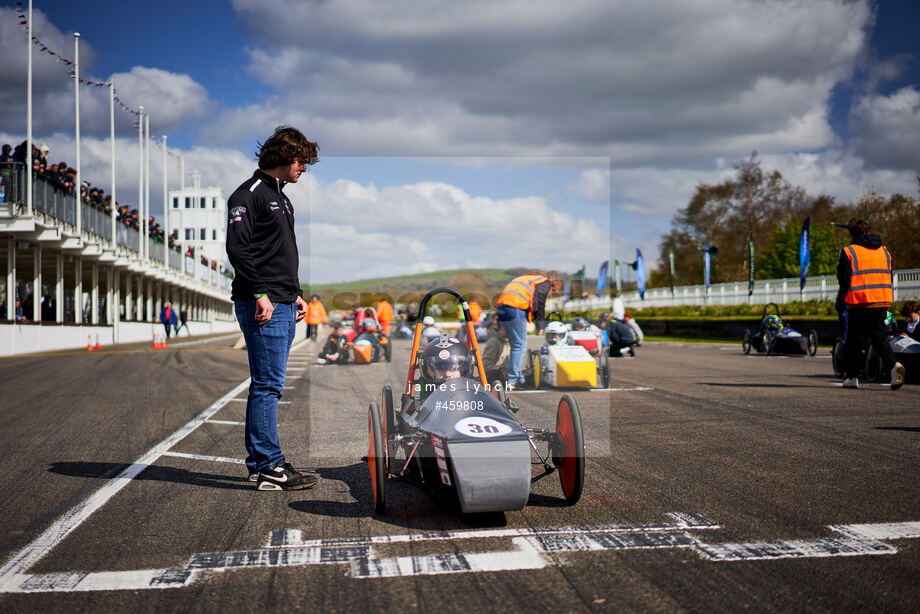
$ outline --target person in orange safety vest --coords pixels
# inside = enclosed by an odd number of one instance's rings
[[[390,325],[394,314],[392,305],[384,298],[379,302],[375,306],[377,317],[383,333],[389,336]]]
[[[536,322],[537,334],[541,334],[544,323],[545,302],[552,288],[552,282],[540,272],[516,277],[507,284],[496,302],[496,315],[508,338],[510,349],[508,376],[508,382],[511,386],[523,384],[525,380],[522,369],[526,351],[527,333],[527,322],[532,321]]]
[[[853,218],[847,226],[852,238],[851,244],[841,250],[837,271],[839,286],[836,304],[837,311],[842,314],[846,309],[848,326],[845,349],[845,378],[842,384],[843,388],[858,388],[858,376],[862,368],[861,357],[862,349],[870,342],[883,361],[884,373],[889,375],[892,391],[903,386],[905,370],[896,358],[888,340],[885,321],[893,301],[891,256],[878,235],[872,234],[870,224],[864,220]]]
[[[328,323],[328,319],[326,311],[318,295],[313,294],[307,306],[307,314],[305,318],[307,325],[307,338],[315,341],[318,333],[319,325]]]

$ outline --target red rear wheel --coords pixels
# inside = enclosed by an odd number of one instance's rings
[[[368,411],[369,433],[369,441],[367,457],[367,462],[370,475],[375,512],[379,514],[385,514],[386,451],[384,447],[383,428],[379,407],[376,403],[371,403]]]
[[[571,505],[579,501],[584,485],[584,457],[585,453],[583,433],[580,415],[574,398],[569,394],[564,394],[557,407],[556,432],[560,448],[556,457],[562,489],[567,503]]]

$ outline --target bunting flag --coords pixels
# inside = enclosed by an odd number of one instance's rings
[[[614,265],[615,279],[615,283],[616,289],[618,296],[622,291],[622,280],[620,264],[619,260],[615,260]]]
[[[634,264],[636,272],[636,279],[637,289],[640,295],[640,299],[644,300],[644,296],[646,289],[646,274],[643,256],[640,249],[636,248],[636,260]]]
[[[585,274],[585,269],[586,265],[583,265],[580,270],[576,272],[573,276],[574,279],[583,279]]]
[[[800,267],[800,293],[803,292],[806,282],[806,278],[810,262],[810,216],[804,222],[800,239],[799,253]]]
[[[749,280],[748,295],[752,297],[754,290],[755,267],[754,260],[755,255],[754,248],[753,234],[751,233],[749,237],[749,264],[750,262],[749,271]]]
[[[708,293],[710,286],[710,252],[708,242],[704,242],[704,285]]]
[[[564,281],[564,301],[568,301],[570,297],[570,282],[568,278],[567,277]]]
[[[33,35],[31,39],[34,46],[38,47],[38,51],[54,57],[57,62],[63,64],[67,67],[74,67],[74,62],[68,59],[55,51],[37,37]],[[20,24],[24,30],[28,31],[28,23],[26,13],[23,8],[23,3],[16,1],[16,10]],[[107,87],[112,83],[105,81],[101,82],[80,78],[79,83],[92,87],[102,88]],[[116,94],[115,103],[120,108],[136,116],[140,114],[140,112],[121,102]],[[71,79],[75,77],[75,73],[73,68],[69,68],[68,75]]]
[[[608,283],[608,269],[609,261],[604,261],[599,269],[597,281],[597,296],[599,297],[603,296],[607,289]]]
[[[669,265],[670,287],[670,291],[673,298],[675,291],[674,285],[675,271],[675,262],[673,249],[669,247]]]

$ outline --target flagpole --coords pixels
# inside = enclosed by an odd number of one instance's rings
[[[111,183],[110,187],[111,203],[111,242],[113,249],[117,249],[116,232],[116,221],[117,209],[116,190],[115,167],[115,116],[114,93],[114,81],[110,80],[109,84],[110,96],[110,160]]]
[[[29,0],[27,27],[27,43],[28,47],[27,58],[27,121],[26,166],[26,216],[31,218],[33,206],[33,187],[32,164],[32,49],[33,45],[32,24],[32,0]]]
[[[76,165],[75,188],[76,210],[75,215],[76,229],[78,236],[82,236],[82,189],[81,172],[80,149],[80,125],[79,92],[80,83],[79,70],[79,41],[80,33],[74,32],[74,74],[75,96],[75,136],[76,154],[75,161]]]
[[[164,256],[164,263],[168,268],[169,260],[169,231],[170,233],[169,222],[168,197],[167,190],[168,177],[167,144],[167,135],[162,136],[163,154],[163,204],[164,226],[164,237],[165,241]]]
[[[149,221],[150,213],[149,190],[150,173],[149,162],[150,129],[149,126],[149,113],[145,118],[144,158],[145,169],[144,174],[144,205],[145,209],[144,222],[144,239],[145,251],[144,255],[145,259],[150,259],[149,248]]]
[[[144,172],[143,163],[143,127],[144,107],[140,105],[138,115],[139,156],[138,167],[139,172],[138,177],[138,204],[137,209],[140,213],[140,217],[143,217],[143,176]],[[140,220],[138,231],[139,235],[138,252],[139,257],[143,258],[143,245],[142,238],[143,220]]]

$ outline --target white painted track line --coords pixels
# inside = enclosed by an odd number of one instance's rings
[[[105,483],[102,487],[76,506],[65,513],[38,537],[9,559],[0,569],[0,592],[6,592],[16,584],[16,579],[60,543],[74,530],[124,488],[138,475],[186,437],[193,432],[249,386],[251,378],[247,378],[199,414],[140,457],[114,478]],[[293,347],[298,348],[304,341]]]
[[[162,456],[170,457],[183,458],[216,462],[220,462],[238,464],[245,464],[245,459],[241,459],[233,458],[202,455],[174,452],[165,452]]]

